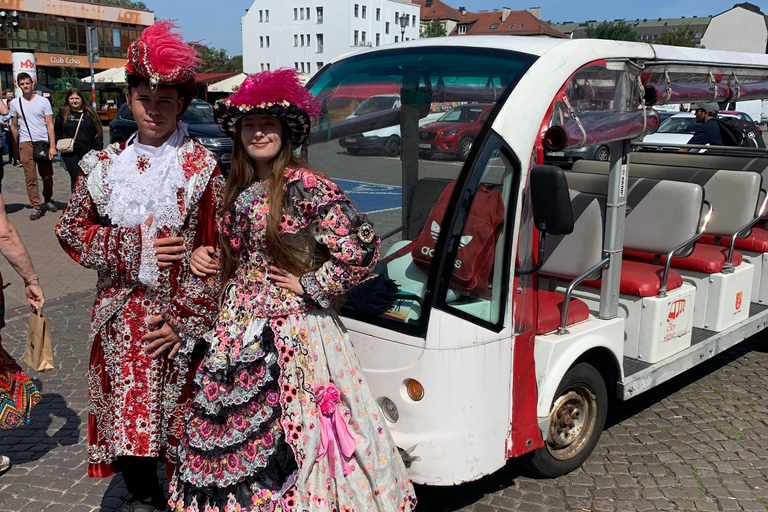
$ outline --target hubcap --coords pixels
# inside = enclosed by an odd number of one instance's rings
[[[559,460],[565,460],[573,457],[580,451],[587,439],[589,439],[595,427],[596,417],[596,398],[593,392],[586,385],[575,385],[563,392],[553,405],[550,414],[550,425],[547,446],[551,454]]]
[[[465,141],[462,145],[461,149],[462,153],[465,157],[468,156],[472,146],[472,142],[470,141]]]

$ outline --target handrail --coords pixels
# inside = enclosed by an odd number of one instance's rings
[[[703,225],[698,233],[675,248],[670,251],[667,255],[662,282],[657,297],[661,298],[666,297],[666,290],[671,264],[672,257],[674,253],[700,238],[704,233],[712,214],[713,209],[712,204],[708,201],[704,199],[704,203],[708,206],[708,210],[705,215]]]
[[[405,226],[401,224],[401,226],[390,231],[380,236],[380,240],[384,240],[400,232],[404,231]]]
[[[611,260],[608,256],[598,263],[569,283],[566,289],[562,315],[561,316],[561,323],[556,332],[557,335],[568,334],[567,325],[567,318],[569,309],[569,305],[572,292],[575,287],[601,267],[605,265]]]
[[[741,152],[753,152],[768,153],[768,148],[749,147],[735,146],[715,145],[680,144],[646,142],[633,142],[630,144],[634,147],[669,148],[678,148],[701,149],[714,150],[719,151],[723,150],[736,153]]]
[[[761,188],[760,190],[765,196],[761,205],[756,213],[756,217],[751,220],[732,235],[727,260],[723,267],[722,272],[725,273],[733,273],[735,269],[734,265],[732,263],[732,259],[735,248],[735,243],[738,235],[754,226],[758,222],[760,221],[768,205],[768,190]]]

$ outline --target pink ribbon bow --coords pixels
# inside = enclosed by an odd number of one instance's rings
[[[346,461],[354,455],[356,444],[355,439],[350,431],[349,427],[338,407],[340,400],[340,393],[334,384],[330,383],[328,387],[318,386],[315,392],[317,402],[321,412],[320,419],[321,443],[316,461],[319,462],[324,456],[328,456],[331,477],[335,477],[335,462],[337,448],[340,453],[340,460],[344,476],[348,475],[352,466]]]

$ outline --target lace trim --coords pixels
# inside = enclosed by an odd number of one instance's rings
[[[138,278],[139,282],[150,288],[156,287],[159,281],[160,270],[158,266],[157,255],[152,238],[152,233],[154,230],[143,225],[140,226],[141,237],[141,260]]]
[[[303,275],[300,279],[300,283],[302,286],[306,295],[317,303],[323,308],[329,308],[331,305],[331,301],[324,293],[314,273],[310,272]]]

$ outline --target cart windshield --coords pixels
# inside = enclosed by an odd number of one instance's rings
[[[307,151],[309,163],[332,178],[348,195],[359,212],[365,214],[383,241],[375,277],[342,298],[338,307],[343,315],[408,333],[418,333],[430,299],[427,289],[430,273],[441,255],[434,252],[446,210],[442,204],[448,200],[453,183],[474,153],[471,149],[482,141],[484,125],[499,102],[536,58],[530,55],[493,49],[444,47],[382,50],[342,60],[328,67],[313,78],[307,86],[322,103],[322,114],[315,122]]]

